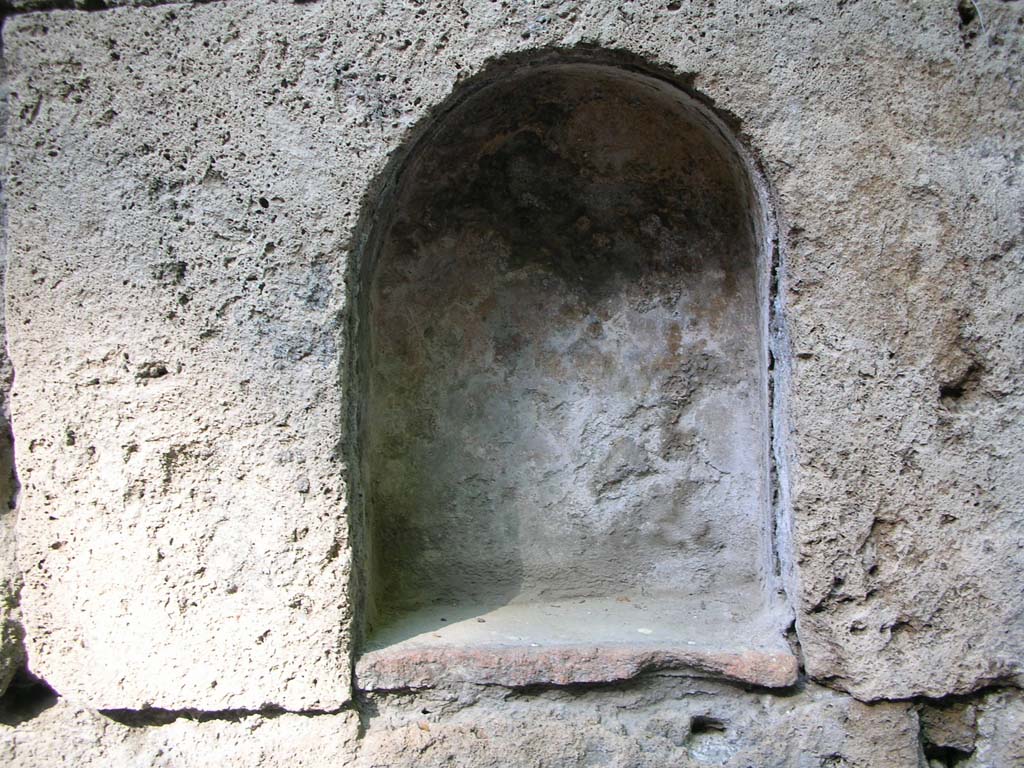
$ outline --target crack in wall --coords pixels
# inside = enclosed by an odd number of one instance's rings
[[[295,710],[276,707],[268,707],[252,709],[245,708],[217,710],[148,708],[142,709],[99,709],[98,713],[118,723],[133,728],[156,727],[167,725],[181,719],[202,723],[212,721],[238,722],[251,717],[259,717],[271,719],[287,715],[295,715],[305,717],[316,717],[338,715],[356,708],[353,703],[344,707],[326,710],[311,709],[305,710]]]

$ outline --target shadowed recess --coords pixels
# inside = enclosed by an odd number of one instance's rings
[[[368,590],[366,626],[371,650],[425,637],[469,647],[565,643],[686,643],[719,651],[742,622],[764,623],[768,460],[762,212],[745,164],[722,127],[700,104],[661,80],[603,65],[568,63],[528,67],[479,89],[452,108],[422,140],[378,214],[378,232],[364,266],[360,316],[365,394],[359,420],[361,489],[365,499]]]
[[[10,726],[16,726],[34,718],[56,704],[59,697],[55,691],[43,680],[34,675],[23,666],[15,674],[4,693],[0,698],[0,723]]]

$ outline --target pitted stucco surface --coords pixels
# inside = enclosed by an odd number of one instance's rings
[[[16,560],[16,544],[14,530],[17,483],[14,465],[14,454],[9,421],[9,395],[12,373],[5,349],[0,351],[0,436],[0,696],[17,671],[24,663],[23,633],[20,618],[20,601],[21,575]]]
[[[8,343],[16,374],[12,412],[23,495],[16,529],[30,665],[68,699],[98,707],[332,709],[348,699],[350,594],[341,387],[346,273],[364,198],[371,211],[380,173],[431,110],[492,57],[554,46],[595,45],[629,52],[684,79],[727,115],[771,182],[780,225],[779,326],[775,359],[781,431],[779,550],[797,616],[797,637],[809,677],[867,699],[937,696],[1018,682],[1024,646],[1021,371],[1024,242],[1020,167],[1022,2],[977,2],[974,17],[951,2],[802,2],[459,4],[241,2],[19,15],[3,24],[7,97]],[[602,755],[630,754],[607,728]],[[520,744],[512,727],[498,741]],[[872,764],[915,765],[902,757]],[[16,738],[32,739],[30,720]]]
[[[788,696],[765,696],[706,681],[654,676],[619,689],[523,691],[475,686],[368,697],[360,702],[361,717],[354,711],[313,715],[237,713],[214,717],[183,714],[157,716],[149,726],[137,719],[114,719],[63,701],[55,702],[27,723],[14,727],[0,716],[0,757],[10,768],[139,766],[190,768],[214,764],[244,768],[350,766],[526,766],[551,767],[609,765],[642,768],[725,766],[729,768],[819,768],[830,765],[851,768],[946,768],[942,760],[927,761],[923,751],[933,752],[921,707],[907,702],[885,702],[867,705],[815,685]],[[992,692],[971,703],[977,714],[965,735],[958,758],[969,768],[1005,768],[1018,765],[1022,756],[1019,735],[1024,702],[1019,693]]]
[[[67,764],[87,768],[114,765],[137,765],[184,768],[214,764],[239,767],[344,765],[373,767],[474,765],[497,768],[510,765],[558,768],[607,765],[643,768],[720,766],[772,768],[914,766],[918,758],[917,717],[912,705],[898,702],[867,706],[820,688],[790,697],[766,697],[707,682],[655,677],[620,690],[598,691],[584,697],[573,691],[522,692],[469,686],[414,695],[372,697],[363,703],[367,724],[358,738],[360,722],[351,714],[259,716],[242,716],[230,721],[193,721],[185,716],[165,725],[129,728],[94,713],[60,702],[35,719],[35,736],[0,725],[0,757],[14,768]]]
[[[131,767],[148,768],[201,768],[213,765],[235,768],[269,768],[273,766],[300,766],[304,768],[351,765],[357,743],[358,717],[352,712],[317,716],[282,714],[271,716],[243,713],[220,719],[206,720],[187,715],[147,727],[122,723],[93,711],[60,700],[31,720],[31,727],[14,727],[0,722],[0,761],[12,768],[40,768],[44,766],[65,766],[69,768]]]
[[[313,85],[319,74],[283,57],[288,36],[223,15],[190,18],[187,9],[165,9],[148,19],[60,14],[21,17],[7,22],[10,82],[9,250],[10,340],[17,377],[13,406],[15,431],[24,458],[19,557],[26,581],[28,646],[34,669],[63,694],[103,707],[331,708],[348,699],[346,548],[342,473],[339,465],[338,314],[343,308],[344,234],[348,196],[334,175],[349,155],[336,125],[319,119],[338,110],[330,89]]]
[[[25,663],[23,637],[19,610],[21,575],[16,560],[16,544],[14,532],[17,479],[15,468],[13,438],[10,422],[10,392],[13,379],[13,370],[5,343],[0,348],[0,697],[18,670]],[[0,235],[0,268],[6,269],[6,206],[4,198],[0,194],[0,226],[4,227]],[[8,148],[5,142],[0,147],[0,158],[6,163]],[[5,310],[0,320],[0,330],[6,342]],[[6,135],[6,110],[0,113],[0,125]],[[4,65],[0,61],[0,73],[6,73]]]

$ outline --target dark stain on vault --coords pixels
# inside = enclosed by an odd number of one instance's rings
[[[411,191],[393,230],[409,254],[459,229],[474,228],[495,239],[507,254],[506,269],[541,268],[563,281],[566,289],[597,295],[645,275],[696,272],[709,267],[709,256],[733,270],[751,246],[750,216],[735,193],[737,181],[731,157],[711,152],[700,125],[656,119],[636,136],[625,136],[622,124],[635,120],[648,105],[625,94],[625,87],[609,82],[606,93],[578,92],[558,76],[540,76],[527,89],[513,83],[495,86],[494,102],[470,102],[462,115],[435,138],[434,150],[411,170],[431,183]],[[493,128],[492,136],[481,143],[479,134],[482,124]],[[640,140],[627,150],[622,139]]]

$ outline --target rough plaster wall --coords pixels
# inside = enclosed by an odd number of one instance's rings
[[[16,558],[14,527],[15,517],[13,510],[16,501],[17,481],[14,460],[13,438],[10,423],[10,391],[13,378],[13,372],[6,347],[5,317],[0,317],[0,328],[4,341],[0,348],[0,697],[24,661],[24,647],[19,608],[21,577]],[[0,235],[0,270],[6,270],[6,205],[4,197],[0,197],[0,226],[4,227]],[[0,111],[0,135],[6,135],[6,111]],[[7,144],[0,145],[0,156],[6,163]],[[0,73],[7,74],[4,65],[0,61]],[[0,191],[7,184],[0,181]]]
[[[358,730],[358,716],[354,713],[314,716],[283,714],[269,717],[255,714],[238,714],[214,720],[206,720],[185,716],[147,727],[122,723],[62,701],[45,710],[33,719],[31,729],[0,724],[0,761],[12,768],[41,768],[45,766],[66,766],[70,768],[199,768],[213,765],[234,768],[269,768],[273,766],[342,766],[351,764]]]
[[[363,768],[452,766],[559,768],[605,765],[644,768],[724,766],[734,768],[945,768],[950,764],[940,757],[928,763],[923,753],[950,755],[930,740],[963,745],[957,765],[972,768],[1006,768],[1022,764],[1020,734],[1024,705],[1020,692],[993,692],[972,702],[972,719],[965,728],[937,730],[927,706],[906,702],[865,704],[815,685],[788,696],[761,695],[712,682],[656,676],[619,688],[516,691],[503,688],[474,686],[361,699],[360,710],[309,716],[290,714],[223,713],[215,717],[180,712],[146,719],[121,715],[119,721],[64,701],[51,703],[26,724],[0,716],[0,759],[12,768],[129,766],[171,768],[217,765],[245,768],[351,766]]]
[[[13,418],[25,461],[19,556],[31,605],[25,615],[33,668],[64,694],[104,707],[331,708],[348,699],[346,548],[338,444],[341,438],[336,317],[342,308],[343,228],[357,197],[336,178],[352,152],[339,137],[335,95],[307,69],[302,45],[286,60],[287,36],[230,18],[176,21],[168,8],[140,24],[131,12],[113,16],[41,15],[8,20],[7,35],[25,42],[11,47],[11,116],[9,292],[12,354],[18,374]]]
[[[922,3],[880,21],[881,37],[860,38],[867,18],[845,15],[847,40],[805,80],[800,91],[774,103],[798,125],[816,125],[813,137],[798,130],[765,154],[784,214],[788,253],[787,318],[794,357],[790,392],[793,513],[801,588],[798,628],[809,674],[869,699],[968,691],[990,680],[1020,680],[1024,646],[1024,595],[1019,587],[1024,555],[1022,376],[1024,334],[1019,309],[1024,306],[1020,105],[1021,3],[987,5],[985,39],[970,45],[952,31],[954,21],[940,4]],[[834,114],[821,105],[837,93],[859,108]],[[809,57],[821,59],[821,40],[808,41]],[[884,48],[902,51],[894,61]]]
[[[343,261],[363,193],[414,124],[490,56],[528,48],[588,42],[631,51],[682,74],[735,118],[774,186],[786,261],[780,284],[793,356],[788,365],[790,523],[799,637],[809,675],[866,699],[944,695],[1018,677],[1024,635],[1021,629],[1021,291],[1020,71],[1023,4],[978,0],[982,14],[958,13],[956,2],[735,2],[687,3],[434,4],[429,5],[234,3],[16,17],[4,25],[9,81],[9,339],[18,380],[13,411],[26,499],[18,530],[32,666],[72,699],[111,706],[302,706],[344,698],[347,563],[337,464],[327,459],[340,436],[334,347],[315,328],[335,329]],[[1020,747],[990,748],[991,734],[1018,732],[1012,694],[997,694],[974,757],[977,765],[1012,765]],[[32,720],[5,738],[54,750],[52,732]],[[915,764],[870,757],[882,728],[870,734],[862,764]],[[291,686],[285,680],[318,667],[329,673]],[[145,482],[145,504],[128,492]]]
[[[360,754],[374,757],[368,765],[446,765],[466,754],[477,754],[476,766],[508,766],[507,744],[518,744],[516,766],[670,766],[762,766],[914,766],[918,760],[917,718],[912,706],[905,703],[866,706],[830,691],[811,689],[791,697],[764,696],[705,681],[654,677],[614,690],[583,693],[579,691],[513,692],[502,690],[443,692],[381,701],[370,698],[366,708],[375,715]]]
[[[4,692],[12,678],[24,662],[23,632],[21,626],[19,605],[21,584],[21,575],[16,560],[14,521],[15,515],[13,510],[17,488],[8,407],[8,397],[13,374],[5,349],[0,348],[0,434],[0,696]],[[0,328],[3,322],[0,318]]]
[[[719,766],[774,768],[916,766],[919,752],[917,715],[912,704],[900,703],[868,706],[820,688],[789,697],[762,696],[707,682],[657,677],[616,690],[586,693],[576,690],[525,692],[467,686],[459,690],[371,698],[362,703],[367,720],[359,738],[360,721],[351,714],[265,717],[248,715],[228,721],[190,721],[186,716],[166,725],[131,728],[61,702],[36,717],[33,732],[0,726],[0,755],[13,768],[47,765],[202,766],[354,765],[366,768],[467,765],[565,768],[604,765],[644,768]]]
[[[812,687],[792,696],[774,696],[742,691],[710,682],[668,678],[654,678],[620,687],[588,692],[574,689],[525,692],[492,687],[371,697],[361,702],[362,720],[354,712],[315,716],[238,714],[218,721],[184,715],[146,726],[118,722],[62,701],[39,714],[29,728],[0,724],[0,757],[10,768],[127,766],[171,768],[218,765],[246,768],[348,766],[376,768],[470,765],[485,767],[561,768],[606,765],[639,768],[698,768],[712,766],[774,768],[945,768],[946,762],[924,762],[923,750],[936,754],[930,742],[922,744],[918,727],[927,714],[911,702],[884,702],[869,706],[828,689]],[[961,733],[970,751],[958,765],[973,768],[1006,768],[1020,764],[1022,756],[1019,734],[1024,701],[1019,694],[1002,692],[979,698],[975,724]]]

